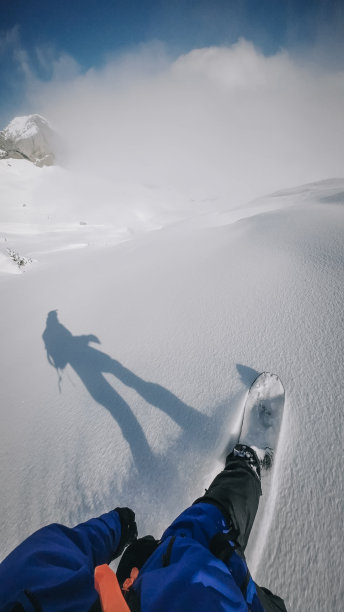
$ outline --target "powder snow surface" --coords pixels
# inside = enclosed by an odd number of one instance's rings
[[[342,471],[343,383],[344,180],[326,181],[274,194],[237,211],[219,211],[164,226],[158,231],[134,232],[128,227],[53,223],[35,208],[35,191],[29,186],[40,181],[39,169],[28,170],[27,162],[15,162],[3,184],[0,234],[1,338],[1,421],[0,472],[1,559],[34,530],[54,520],[71,525],[118,506],[129,505],[136,511],[139,533],[160,536],[163,529],[200,494],[221,467],[226,447],[235,441],[246,391],[258,372],[266,370],[278,373],[286,389],[286,405],[272,485],[248,547],[248,562],[254,578],[285,598],[288,610],[341,611],[344,597],[341,546],[344,496]],[[8,274],[17,267],[6,255],[9,247],[34,260],[22,273]],[[57,371],[47,359],[45,344],[61,369]]]

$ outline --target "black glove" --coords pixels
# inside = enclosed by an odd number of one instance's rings
[[[135,519],[135,513],[131,509],[126,507],[122,508],[115,508],[115,510],[118,514],[120,519],[121,527],[121,536],[119,544],[115,554],[115,558],[121,555],[125,547],[132,543],[133,541],[137,539],[138,534],[137,527]]]
[[[147,535],[131,543],[126,549],[120,560],[116,573],[119,584],[122,586],[125,580],[130,577],[132,568],[136,567],[140,570],[151,555],[156,549],[159,543],[153,536]]]

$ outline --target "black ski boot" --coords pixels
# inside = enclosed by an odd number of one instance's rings
[[[233,450],[229,455],[230,458],[239,457],[245,460],[247,464],[250,468],[255,474],[260,481],[261,477],[261,471],[260,467],[261,465],[259,459],[255,450],[249,446],[239,443],[235,445]]]

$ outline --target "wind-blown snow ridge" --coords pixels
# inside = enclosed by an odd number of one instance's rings
[[[131,240],[146,232],[156,231],[175,224],[182,224],[184,230],[226,226],[253,216],[311,202],[326,203],[339,203],[343,200],[344,188],[344,179],[327,180],[292,188],[260,198],[239,207],[220,208],[217,202],[187,203],[182,207],[177,194],[168,194],[171,201],[167,207],[164,190],[151,192],[139,185],[128,192],[122,191],[120,202],[115,194],[112,207],[107,203],[102,203],[100,195],[103,184],[99,184],[98,200],[96,191],[91,202],[83,200],[83,192],[75,191],[74,179],[67,169],[58,166],[38,169],[26,160],[0,160],[0,198],[3,204],[0,213],[0,234],[7,238],[7,244],[0,245],[0,250],[4,255],[1,259],[0,271],[9,273],[10,269],[6,261],[6,247],[10,247],[39,262],[45,254],[63,252],[76,244],[82,244],[91,248],[105,248]],[[172,195],[177,199],[174,205]]]

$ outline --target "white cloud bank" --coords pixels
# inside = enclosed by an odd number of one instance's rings
[[[302,64],[284,52],[266,58],[249,42],[242,40],[233,46],[197,49],[172,61],[167,58],[161,45],[154,44],[118,58],[109,58],[104,68],[77,74],[75,61],[67,56],[54,61],[52,81],[43,84],[32,75],[27,84],[32,108],[47,117],[65,140],[69,148],[68,167],[74,173],[65,186],[61,182],[56,188],[69,199],[77,197],[86,205],[115,209],[123,205],[144,210],[151,206],[184,207],[190,204],[202,206],[215,200],[225,207],[233,208],[254,197],[288,186],[343,175],[344,147],[344,72],[323,72],[309,62]],[[45,63],[41,53],[39,61]]]

